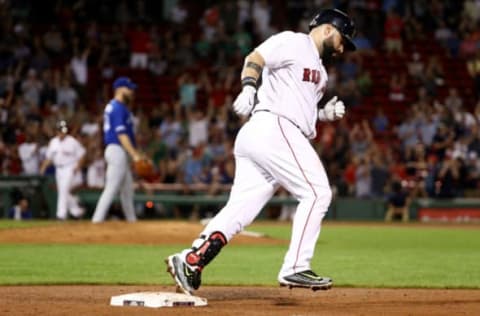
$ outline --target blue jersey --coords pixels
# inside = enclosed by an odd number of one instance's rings
[[[118,134],[127,134],[133,146],[136,146],[135,138],[133,130],[133,119],[131,114],[124,104],[114,99],[112,99],[106,106],[104,112],[104,122],[103,126],[104,136],[104,141],[105,145],[113,144],[117,144],[121,145],[118,138]]]

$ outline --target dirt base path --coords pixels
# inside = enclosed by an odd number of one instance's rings
[[[110,296],[143,291],[172,291],[174,287],[130,286],[8,286],[0,288],[0,315],[51,315],[198,315],[236,315],[347,315],[480,315],[480,291],[468,290],[385,289],[364,289],[334,288],[329,291],[314,292],[300,289],[290,290],[284,288],[262,287],[206,287],[199,290],[197,295],[208,298],[208,307],[181,307],[156,309],[141,307],[117,307],[109,306]]]
[[[144,291],[169,292],[174,290],[174,286],[109,286],[84,285],[76,286],[0,286],[0,315],[16,316],[21,315],[194,315],[213,315],[217,316],[230,315],[288,315],[292,316],[321,315],[480,315],[480,290],[380,289],[366,289],[334,288],[329,291],[314,292],[300,289],[291,290],[277,287],[202,287],[197,295],[207,298],[210,304],[206,307],[184,307],[153,309],[141,307],[113,307],[109,305],[111,296]],[[85,222],[54,223],[36,227],[0,230],[0,243],[51,243],[146,244],[189,244],[203,228],[200,224],[174,221],[153,221],[128,224],[121,222],[111,222],[99,225],[95,225]],[[232,243],[239,244],[287,244],[288,241],[265,237],[255,237],[240,235],[235,238]],[[473,230],[479,226],[461,227]]]

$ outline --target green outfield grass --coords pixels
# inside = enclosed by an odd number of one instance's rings
[[[480,230],[471,227],[467,229],[451,228],[380,226],[340,226],[327,224],[322,231],[312,266],[317,272],[334,278],[335,286],[378,287],[475,288],[480,288]],[[0,284],[173,284],[165,270],[163,258],[187,245],[164,246],[74,245],[26,245],[0,244]],[[206,285],[277,285],[276,276],[282,262],[287,246],[252,246],[228,245],[217,259],[204,270],[203,280]],[[273,237],[289,240],[290,225],[284,225],[260,223],[252,226],[250,230],[263,232]],[[0,229],[7,229],[15,226],[0,221]]]

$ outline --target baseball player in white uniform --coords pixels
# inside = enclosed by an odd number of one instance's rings
[[[129,163],[129,156],[133,161],[143,159],[143,156],[137,151],[134,133],[133,117],[127,106],[131,106],[137,85],[127,77],[119,77],[113,82],[114,97],[106,106],[104,112],[104,121],[103,126],[105,149],[104,156],[107,164],[105,186],[98,202],[92,218],[92,223],[99,223],[104,221],[113,200],[117,193],[120,192],[120,200],[123,212],[127,221],[132,222],[136,221],[136,216],[134,208],[133,199],[134,190],[133,185],[133,179]]]
[[[332,195],[327,175],[321,162],[309,140],[315,138],[317,118],[321,121],[333,121],[344,117],[345,109],[344,103],[333,96],[320,111],[317,106],[323,96],[327,82],[327,74],[323,61],[347,51],[356,49],[352,41],[355,30],[353,22],[344,12],[334,9],[322,11],[311,21],[309,34],[286,31],[270,37],[246,57],[241,76],[243,89],[234,102],[233,107],[236,113],[242,116],[253,114],[237,135],[234,151],[236,165],[235,178],[227,204],[209,223],[191,247],[167,258],[167,271],[172,275],[179,290],[189,294],[200,287],[202,269],[214,258],[233,236],[250,224],[273,195],[279,186],[283,186],[299,201],[293,221],[291,241],[278,277],[281,286],[309,288],[314,290],[329,289],[332,285],[332,278],[319,276],[311,270],[310,264],[323,219],[328,209]],[[259,87],[258,81],[261,76],[262,82]]]
[[[46,153],[46,158],[42,163],[39,173],[44,174],[47,167],[52,164],[55,166],[55,174],[57,189],[57,206],[56,217],[60,220],[66,220],[69,212],[75,218],[83,217],[84,209],[79,206],[78,197],[72,194],[71,190],[75,187],[82,184],[81,168],[84,162],[86,150],[80,142],[72,136],[68,134],[68,127],[66,121],[62,120],[57,123],[57,136],[50,140]]]

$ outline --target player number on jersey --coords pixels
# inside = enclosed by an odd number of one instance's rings
[[[109,113],[111,113],[113,109],[113,108],[111,104],[108,104],[105,109],[104,113],[104,117],[103,128],[104,132],[108,132],[110,130],[111,126],[109,117]]]

